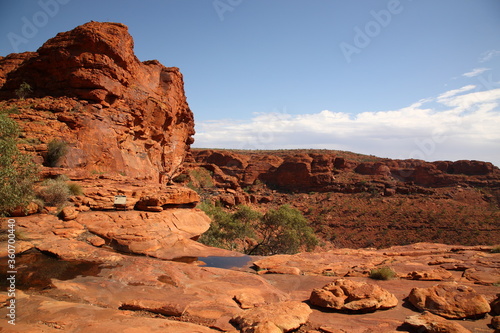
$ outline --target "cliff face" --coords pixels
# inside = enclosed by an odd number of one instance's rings
[[[386,189],[398,189],[402,193],[407,192],[409,186],[418,186],[422,192],[427,188],[432,188],[448,186],[466,185],[490,188],[498,188],[500,184],[500,169],[488,162],[463,160],[453,162],[449,161],[427,162],[420,160],[395,160],[352,154],[345,156],[338,152],[332,151],[308,151],[243,152],[208,150],[192,150],[193,164],[203,166],[213,171],[220,180],[220,187],[226,187],[234,189],[248,187],[260,181],[278,189],[289,191],[312,192],[340,192],[349,193],[366,191],[367,184],[370,182],[377,186],[382,193]]]
[[[134,54],[132,38],[124,24],[90,22],[68,32],[64,32],[49,40],[36,52],[9,55],[0,59],[0,96],[4,108],[18,107],[23,112],[12,116],[22,124],[25,136],[37,143],[25,148],[43,156],[48,142],[56,137],[70,143],[70,150],[61,165],[65,167],[80,168],[101,173],[108,172],[125,174],[130,177],[166,181],[176,174],[193,140],[194,130],[193,115],[187,103],[183,86],[183,78],[178,68],[162,66],[157,60],[140,62]],[[8,100],[19,97],[19,89],[25,81],[32,89],[26,93],[28,100]]]

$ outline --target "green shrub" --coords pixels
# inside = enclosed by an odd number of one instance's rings
[[[259,213],[252,210],[248,207],[242,206],[234,213],[225,212],[223,208],[207,203],[201,203],[198,207],[204,211],[212,220],[210,228],[200,237],[200,242],[206,245],[233,250],[238,250],[245,252],[246,248],[242,241],[247,237],[254,237],[252,223],[261,216]]]
[[[264,215],[246,206],[239,206],[237,211],[233,213],[226,211],[221,207],[205,203],[198,205],[212,220],[209,230],[201,236],[200,241],[206,245],[240,251],[247,254],[258,255],[292,254],[304,249],[310,251],[319,243],[307,221],[299,211],[287,205],[282,206],[275,210],[270,210]]]
[[[378,280],[389,280],[395,278],[397,274],[394,270],[388,267],[381,267],[383,268],[372,269],[369,276],[370,278]]]
[[[47,206],[57,207],[61,206],[66,203],[69,198],[71,194],[68,184],[64,180],[58,179],[50,179],[44,182],[44,186],[39,190],[38,195],[39,198],[42,199]]]
[[[67,184],[69,191],[71,195],[78,196],[83,194],[83,190],[81,186],[78,184],[71,182]]]
[[[48,150],[46,158],[46,164],[51,167],[55,167],[59,163],[60,159],[66,155],[68,151],[68,146],[67,142],[56,139],[53,140],[48,143]]]
[[[189,175],[187,174],[180,174],[172,179],[173,182],[178,183],[183,183],[188,181],[189,179]]]
[[[23,100],[24,99],[32,92],[32,88],[31,87],[28,83],[24,82],[20,85],[20,86],[15,92],[19,99]]]
[[[260,237],[256,246],[248,252],[251,254],[268,255],[281,254],[293,254],[298,252],[303,249],[310,251],[319,244],[314,232],[301,212],[288,205],[284,205],[275,210],[271,209],[264,215],[260,223],[257,227],[257,233]]]
[[[212,177],[212,173],[208,170],[204,168],[198,168],[189,171],[189,175],[191,180],[187,186],[195,191],[200,192],[201,190],[215,187]]]
[[[0,113],[0,216],[6,216],[14,209],[27,206],[34,196],[33,185],[38,179],[38,168],[29,155],[21,153],[17,147],[17,141],[20,132],[16,122],[9,118],[6,114]]]

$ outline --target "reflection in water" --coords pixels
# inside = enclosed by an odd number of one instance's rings
[[[63,261],[50,256],[45,255],[38,251],[32,251],[16,256],[16,267],[17,271],[16,278],[16,288],[20,290],[27,290],[32,289],[41,290],[51,287],[51,279],[54,278],[60,280],[69,280],[79,276],[97,276],[101,270],[100,263],[76,261]],[[0,286],[4,291],[7,284],[7,258],[0,258]]]
[[[205,267],[210,267],[223,268],[227,269],[237,267],[242,267],[248,264],[252,259],[250,256],[246,256],[232,257],[223,257],[217,256],[201,257],[197,259],[203,262],[206,264]]]

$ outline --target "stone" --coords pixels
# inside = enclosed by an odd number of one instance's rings
[[[472,288],[467,286],[454,284],[441,284],[428,288],[413,288],[409,295],[408,300],[418,309],[424,311],[429,311],[433,313],[449,319],[478,318],[483,316],[492,310],[486,299]]]
[[[439,316],[433,314],[427,311],[426,311],[421,314],[407,317],[405,323],[419,329],[419,332],[436,333],[472,333],[471,331],[465,328],[458,323],[449,321]]]
[[[398,304],[398,300],[394,295],[382,288],[376,285],[344,279],[340,279],[328,284],[322,288],[318,288],[313,290],[310,296],[310,304],[323,308],[345,311],[346,310],[360,312],[369,312],[381,309],[388,309],[394,307]]]
[[[35,214],[39,212],[41,208],[37,203],[31,202],[25,207],[19,207],[14,210],[15,211],[10,212],[10,216],[13,217],[19,217],[31,215]]]
[[[67,221],[76,219],[79,213],[75,208],[76,207],[67,206],[62,209],[59,215],[59,216],[62,220]]]
[[[307,304],[295,301],[286,301],[288,302],[283,302],[265,305],[247,310],[232,318],[232,322],[238,326],[241,330],[241,332],[271,332],[288,332],[297,329],[302,325],[306,323],[312,311]]]
[[[158,191],[151,193],[151,192],[139,199],[135,205],[135,209],[149,211],[161,211],[165,208],[175,206],[190,205],[194,207],[200,200],[199,195],[194,191],[188,188],[175,186],[168,186]],[[158,210],[151,210],[154,208]]]
[[[243,292],[236,295],[235,295],[234,299],[239,305],[242,309],[249,309],[254,307],[261,306],[265,304],[265,299],[260,295],[253,293]]]
[[[98,236],[97,236],[94,235],[88,238],[87,239],[87,240],[90,244],[94,246],[99,247],[103,246],[106,243],[104,239]]]
[[[277,267],[268,270],[267,273],[272,274],[277,274],[296,275],[301,275],[301,272],[299,268],[295,267]]]
[[[488,285],[494,285],[500,281],[500,268],[490,267],[475,267],[473,268],[466,269],[463,275],[466,279],[473,282],[477,284]]]
[[[409,273],[406,277],[406,278],[411,280],[432,281],[437,281],[448,280],[453,278],[453,275],[448,271],[444,269],[441,268],[437,268],[439,269],[435,269],[426,271],[413,271]]]

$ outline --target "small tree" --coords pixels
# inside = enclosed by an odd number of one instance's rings
[[[298,252],[303,248],[309,251],[313,249],[318,243],[317,239],[312,228],[309,226],[307,221],[300,211],[288,205],[284,205],[275,210],[271,209],[264,215],[261,222],[257,227],[257,232],[260,236],[260,239],[255,247],[248,252],[248,254],[259,254],[263,255],[284,254],[293,254]]]
[[[252,225],[255,221],[259,219],[261,215],[248,207],[244,206],[239,207],[238,211],[234,213],[225,212],[223,208],[206,203],[202,203],[199,207],[213,220],[208,231],[201,236],[200,241],[205,244],[211,246],[233,250],[238,250],[246,251],[245,247],[240,243],[247,237],[251,237],[254,235]]]
[[[20,86],[15,92],[19,99],[23,100],[32,92],[32,88],[31,87],[28,83],[24,82],[20,85]]]
[[[20,132],[16,123],[4,114],[0,114],[0,215],[7,215],[16,208],[26,206],[33,199],[33,185],[38,179],[38,169],[36,165],[29,156],[20,152],[17,147],[16,142]]]

